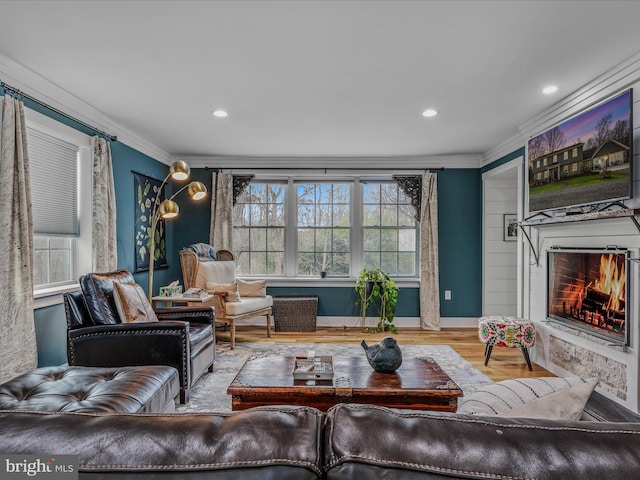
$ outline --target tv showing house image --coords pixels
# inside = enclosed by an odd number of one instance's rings
[[[599,105],[576,116],[532,138],[528,144],[529,213],[624,200],[630,198],[632,183],[631,169],[632,149],[632,92],[630,89]]]

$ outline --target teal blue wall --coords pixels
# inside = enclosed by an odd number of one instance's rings
[[[318,295],[318,316],[360,317],[360,310],[356,303],[359,298],[355,291],[355,282],[353,287],[268,287],[268,293],[274,296]],[[414,317],[418,316],[416,307],[419,301],[417,288],[400,288],[399,297],[395,313],[395,317]]]
[[[482,195],[481,175],[479,169],[448,169],[438,173],[438,226],[440,291],[441,317],[477,317],[481,316],[482,302]],[[451,290],[452,300],[444,300],[444,290]]]
[[[60,365],[67,362],[66,341],[66,334],[67,330],[65,313],[63,305],[55,305],[34,310],[34,318],[38,355],[38,366],[43,366]]]
[[[481,315],[481,249],[482,245],[481,224],[481,177],[479,169],[448,169],[438,173],[438,203],[441,317],[472,317]],[[319,316],[356,316],[360,314],[355,304],[356,296],[353,287],[268,287],[268,292],[273,295],[297,295],[302,294],[319,295],[318,312]],[[185,206],[175,223],[174,236],[177,249],[195,242],[209,242],[210,201],[195,208]],[[419,317],[419,296],[417,288],[401,288],[396,313],[397,317]],[[193,178],[204,182],[207,187],[211,188],[211,171],[193,170]],[[444,300],[444,290],[452,290],[452,300]]]
[[[177,262],[179,263],[179,258],[178,251],[184,247],[191,244],[200,242],[209,243],[210,218],[211,206],[212,171],[203,169],[191,169],[191,180],[201,181],[209,190],[209,194],[203,201],[197,202],[190,201],[186,195],[176,197],[181,209],[180,214],[176,219],[172,220],[175,239],[175,249],[174,254]],[[182,277],[180,276],[180,280],[182,284]]]
[[[116,196],[117,216],[118,268],[135,272],[134,217],[134,206],[135,205],[133,171],[161,180],[168,174],[168,166],[120,142],[113,142],[111,146]],[[157,294],[159,286],[166,285],[179,276],[181,271],[176,256],[171,255],[176,249],[174,244],[173,229],[169,224],[166,235],[166,241],[168,256],[167,260],[169,269],[154,269],[154,290]],[[148,285],[148,272],[134,273],[135,280],[146,290]],[[167,184],[167,193],[171,192],[173,185]]]

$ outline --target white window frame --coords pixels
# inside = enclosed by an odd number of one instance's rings
[[[285,240],[284,275],[266,275],[271,285],[280,285],[278,279],[295,282],[306,282],[319,281],[318,285],[326,286],[330,283],[352,283],[363,266],[363,230],[362,226],[363,204],[363,180],[378,181],[390,181],[390,176],[339,175],[335,176],[309,175],[282,175],[256,174],[252,181],[258,183],[278,180],[287,182],[284,225],[285,231]],[[352,228],[350,238],[351,271],[349,277],[330,277],[324,280],[296,275],[297,267],[296,263],[297,255],[297,183],[346,183],[351,183],[350,214]],[[418,224],[416,228],[416,276],[405,276],[393,277],[408,285],[419,280],[420,229]]]
[[[77,278],[82,274],[91,271],[92,265],[92,171],[91,150],[91,137],[75,129],[26,107],[25,110],[26,126],[78,146],[79,150],[78,181],[78,196],[79,236],[72,238],[71,278],[69,282],[62,285],[42,287],[34,291],[36,302],[36,308],[62,302],[61,294],[78,288]]]

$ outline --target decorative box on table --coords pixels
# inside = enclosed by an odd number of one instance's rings
[[[331,380],[333,377],[333,365],[331,356],[311,356],[307,357],[296,357],[293,372],[294,380]]]
[[[177,286],[170,286],[160,287],[160,296],[163,297],[170,297],[181,296],[183,292],[183,287],[179,285]]]

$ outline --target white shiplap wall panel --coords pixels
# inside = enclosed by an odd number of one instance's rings
[[[517,242],[504,242],[504,214],[516,214],[518,193],[517,167],[500,170],[494,173],[490,172],[483,177],[483,315],[516,315],[517,305]],[[523,160],[514,160],[514,165]]]

